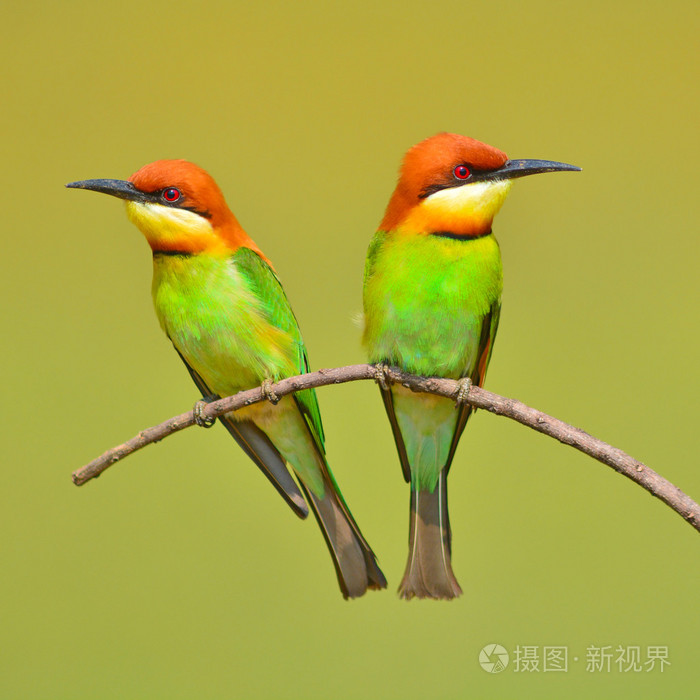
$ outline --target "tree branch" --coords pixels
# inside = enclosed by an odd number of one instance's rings
[[[573,447],[623,474],[669,506],[691,524],[696,530],[700,531],[700,506],[674,485],[645,465],[618,449],[593,437],[581,430],[515,400],[506,398],[473,385],[466,394],[462,390],[462,398],[468,404],[511,419]],[[72,475],[73,482],[79,486],[98,476],[117,461],[148,445],[195,424],[193,412],[189,411],[153,427],[144,430],[130,440],[107,451]],[[318,371],[285,379],[269,387],[279,397],[305,389],[360,380],[378,379],[378,369],[372,365],[363,364]],[[414,391],[435,394],[456,400],[462,384],[452,379],[417,377],[394,368],[387,368],[384,373],[387,380],[400,384]],[[202,412],[202,417],[212,418],[267,399],[260,386],[208,404]]]

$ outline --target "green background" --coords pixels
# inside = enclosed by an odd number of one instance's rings
[[[0,698],[697,698],[699,535],[667,507],[607,467],[511,422],[480,412],[466,432],[449,480],[456,571],[465,593],[456,603],[401,602],[395,594],[406,556],[408,496],[377,390],[368,381],[319,391],[332,467],[390,582],[390,590],[345,603],[317,526],[297,520],[223,430],[189,430],[135,455],[81,490],[72,486],[69,473],[109,447],[193,405],[196,390],[156,324],[150,301],[150,258],[147,246],[114,199],[62,189],[68,181],[98,177],[122,178],[157,158],[184,157],[212,172],[242,224],[275,264],[298,316],[315,368],[363,362],[357,324],[365,250],[393,188],[401,155],[410,145],[440,130],[458,131],[497,146],[514,158],[546,158],[578,164],[584,171],[519,180],[495,225],[506,267],[503,315],[486,387],[551,413],[625,449],[698,499],[697,438],[698,156],[697,2],[404,2],[305,3],[16,3],[3,8],[2,207],[2,470],[0,474]],[[568,646],[569,673],[516,673],[486,674],[478,664],[479,649],[494,642],[507,646]],[[671,666],[663,673],[587,673],[586,647],[667,645]]]

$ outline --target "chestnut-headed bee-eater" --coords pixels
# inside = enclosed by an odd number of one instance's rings
[[[97,191],[126,200],[127,217],[142,231],[153,252],[153,300],[160,324],[180,356],[203,397],[221,397],[308,371],[307,354],[297,322],[270,262],[243,229],[226,204],[218,185],[206,171],[185,160],[162,160],[144,166],[127,180],[92,180],[70,183],[67,187]],[[361,596],[366,590],[386,587],[386,582],[372,552],[349,511],[326,461],[323,430],[315,391],[305,390],[282,398],[276,406],[267,401],[227,414],[219,419],[242,448],[268,478],[299,517],[308,516],[307,501],[318,520],[334,562],[341,590],[346,599]],[[287,469],[289,463],[299,479],[301,491]]]
[[[502,266],[498,244],[491,231],[492,221],[506,198],[514,178],[551,171],[580,170],[576,166],[541,160],[509,160],[502,151],[462,135],[440,133],[417,144],[405,154],[398,182],[383,219],[368,249],[364,281],[364,342],[370,362],[395,366],[413,374],[458,379],[481,386],[490,360],[501,308]],[[408,563],[399,590],[401,597],[454,599],[462,592],[451,568],[451,535],[447,506],[447,476],[461,435],[472,410],[468,405],[432,395],[413,393],[401,385],[380,386],[406,482],[410,482],[411,501]]]

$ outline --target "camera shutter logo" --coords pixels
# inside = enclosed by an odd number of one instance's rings
[[[488,644],[479,652],[479,663],[484,670],[490,673],[499,673],[507,667],[509,662],[509,655],[506,649],[502,646],[498,644]]]

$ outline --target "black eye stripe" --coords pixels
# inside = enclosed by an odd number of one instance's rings
[[[427,185],[421,190],[418,196],[419,199],[424,199],[439,191],[492,178],[494,171],[488,171],[472,169],[469,164],[464,163],[456,166],[446,174],[443,177],[440,181],[434,182]],[[469,174],[463,178],[458,177],[455,171],[461,167],[467,168]]]
[[[178,188],[172,187],[168,187],[161,190],[156,190],[149,192],[142,192],[141,194],[145,201],[177,209],[186,210],[208,219],[212,219],[212,213],[203,207],[202,209],[192,205],[191,201]],[[178,195],[172,200],[165,195],[169,193],[171,197],[175,192]]]

